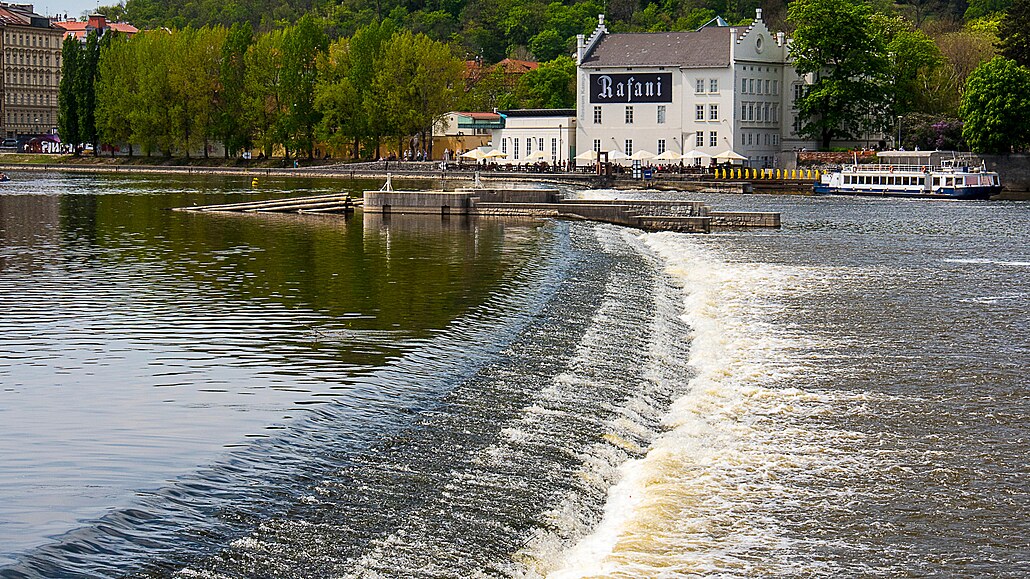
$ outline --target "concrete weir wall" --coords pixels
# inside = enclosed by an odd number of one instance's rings
[[[711,217],[713,226],[724,227],[768,227],[777,228],[781,227],[780,218],[780,213],[762,212],[736,212],[710,211],[709,216]]]
[[[695,233],[707,233],[714,227],[780,227],[779,214],[770,213],[714,212],[702,202],[622,199],[606,200],[562,200],[555,189],[499,189],[468,189],[451,192],[415,191],[365,191],[364,212],[374,214],[400,214],[471,215],[475,216],[557,218],[588,220],[615,224],[651,231],[673,231]]]

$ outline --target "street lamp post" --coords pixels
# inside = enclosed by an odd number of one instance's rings
[[[562,154],[563,138],[562,132],[563,124],[559,122],[558,129],[558,142],[557,159],[557,163],[559,167],[563,167],[562,162],[563,164]]]
[[[897,122],[898,134],[896,147],[897,151],[901,149],[902,127],[902,116],[899,115],[897,118]]]

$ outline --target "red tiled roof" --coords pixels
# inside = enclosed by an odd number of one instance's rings
[[[526,72],[537,69],[539,66],[539,62],[521,60],[506,58],[495,65],[502,68],[507,72],[511,73],[516,72]]]
[[[66,30],[65,36],[74,36],[80,40],[86,35],[87,31],[88,22],[78,21],[72,21],[58,22],[56,21],[52,23],[57,27]],[[131,35],[137,33],[138,29],[132,25],[127,23],[119,23],[107,22],[105,28],[122,33]]]

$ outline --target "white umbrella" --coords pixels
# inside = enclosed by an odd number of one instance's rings
[[[482,160],[486,158],[486,154],[478,148],[477,149],[473,149],[461,155],[462,158],[465,158],[477,160]]]
[[[623,160],[631,158],[622,151],[618,149],[616,149],[608,152],[608,159],[611,161],[618,161]]]
[[[504,158],[508,156],[507,154],[500,151],[496,149],[494,149],[484,154],[484,158]]]
[[[543,161],[549,158],[547,154],[543,151],[538,150],[531,153],[525,157],[525,161]]]
[[[737,160],[747,160],[747,157],[739,154],[731,150],[726,150],[714,156],[715,159],[720,160],[730,161]]]
[[[692,158],[690,159],[698,158],[711,157],[711,155],[695,149],[693,149],[681,155],[684,158]]]
[[[597,160],[598,156],[596,151],[592,150],[588,150],[575,156],[576,160],[584,161],[588,161],[592,162]]]
[[[670,161],[674,161],[679,160],[682,158],[679,154],[671,150],[667,150],[653,158],[657,160]]]
[[[656,156],[655,155],[645,150],[639,150],[632,154],[629,158],[633,160],[640,160],[640,161],[652,159]]]

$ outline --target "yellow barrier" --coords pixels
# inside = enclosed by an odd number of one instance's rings
[[[819,170],[816,170],[815,173],[815,180],[819,180],[821,176],[821,174]]]

